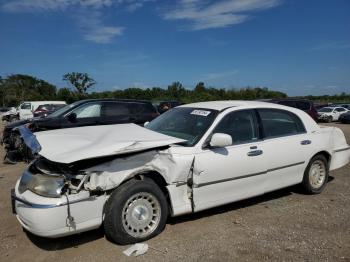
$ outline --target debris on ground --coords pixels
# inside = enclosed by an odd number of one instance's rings
[[[132,246],[122,252],[127,256],[139,256],[145,254],[148,250],[148,244],[137,243],[137,244],[132,245]]]

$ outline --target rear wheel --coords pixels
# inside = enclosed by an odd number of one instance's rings
[[[328,180],[329,173],[328,166],[328,162],[326,158],[322,155],[317,155],[311,159],[304,173],[303,181],[302,184],[305,191],[310,194],[318,194],[322,192],[325,187]]]
[[[332,116],[328,116],[326,120],[326,122],[331,123],[333,121],[333,117]]]
[[[116,189],[111,195],[106,204],[104,213],[105,213],[104,223],[105,233],[108,238],[119,244],[130,244],[144,241],[153,237],[160,233],[165,226],[168,214],[168,207],[166,199],[163,193],[157,185],[152,180],[149,179],[145,180],[130,180]]]

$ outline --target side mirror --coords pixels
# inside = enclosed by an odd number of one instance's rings
[[[75,122],[77,118],[77,117],[76,113],[72,113],[67,116],[68,121],[73,122]]]
[[[224,147],[232,145],[232,137],[230,135],[222,133],[216,133],[212,135],[209,145],[211,146],[209,147]]]
[[[145,122],[143,126],[146,127],[149,123],[149,121]]]

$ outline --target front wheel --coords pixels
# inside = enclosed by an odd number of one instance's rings
[[[164,229],[168,214],[168,205],[164,194],[156,184],[150,179],[144,180],[131,180],[120,186],[112,193],[105,206],[104,213],[104,226],[106,237],[119,244],[130,244],[144,241],[157,235]]]
[[[302,185],[306,193],[313,194],[318,194],[322,192],[325,187],[328,180],[329,172],[327,159],[322,155],[317,155],[311,159],[304,173],[304,175]]]

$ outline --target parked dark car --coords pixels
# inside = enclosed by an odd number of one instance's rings
[[[0,113],[4,113],[9,111],[10,109],[6,107],[0,107]]]
[[[6,151],[5,162],[10,163],[14,163],[18,161],[25,161],[29,160],[33,157],[24,143],[17,128],[20,126],[25,125],[33,132],[43,131],[47,130],[85,126],[131,123],[142,125],[145,123],[152,120],[159,115],[159,114],[151,103],[146,101],[130,100],[98,99],[96,100],[84,100],[76,102],[66,106],[43,118],[35,118],[13,122],[8,124],[4,129],[2,141]]]
[[[317,111],[312,101],[305,99],[290,98],[287,98],[283,99],[275,99],[265,100],[266,102],[270,102],[279,104],[296,108],[302,110],[307,113],[317,122],[318,120],[318,116]]]
[[[350,111],[348,112],[347,112],[343,114],[340,115],[338,120],[342,123],[345,124],[350,124]]]
[[[43,104],[45,105],[41,105],[33,112],[33,116],[36,117],[45,117],[51,114],[61,108],[65,107],[67,105],[63,104]]]

